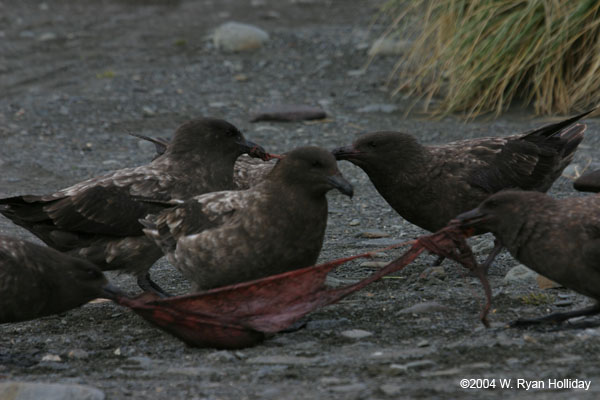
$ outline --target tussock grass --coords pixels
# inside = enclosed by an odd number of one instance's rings
[[[392,28],[408,35],[419,32],[409,51],[401,57],[389,79],[396,93],[403,91],[424,100],[425,109],[440,114],[463,112],[469,118],[488,111],[498,115],[516,99],[533,105],[537,114],[566,113],[587,108],[600,101],[600,0],[414,0],[410,1],[390,0],[383,9],[384,14],[393,17]],[[441,97],[441,102],[431,103],[434,96]]]

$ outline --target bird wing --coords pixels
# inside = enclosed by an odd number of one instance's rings
[[[237,210],[244,208],[248,202],[249,194],[245,191],[220,191],[194,197],[171,209],[166,210],[157,215],[149,215],[140,221],[145,228],[144,232],[160,246],[165,252],[174,249],[177,241],[180,237],[199,233],[223,224],[232,218]]]
[[[533,143],[523,140],[518,136],[500,138],[483,138],[464,142],[456,142],[437,147],[433,153],[444,159],[444,169],[452,175],[463,175],[464,181],[471,186],[489,193],[494,193],[500,190],[508,188],[534,189],[548,180],[548,176],[554,173],[556,161],[559,156],[556,151],[540,147]]]
[[[157,212],[171,205],[167,189],[169,178],[155,173],[144,173],[140,169],[119,170],[113,174],[91,179],[49,195],[41,196],[19,196],[2,200],[0,203],[4,205],[2,213],[16,222],[26,227],[36,226],[65,231],[123,237],[142,234],[142,227],[137,220],[150,213]]]

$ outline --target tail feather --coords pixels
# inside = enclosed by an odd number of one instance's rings
[[[537,138],[550,137],[560,132],[564,129],[572,125],[584,117],[597,110],[597,107],[580,114],[562,121],[544,126],[545,127],[538,128],[527,133],[523,137],[524,140],[529,140]]]
[[[162,138],[158,138],[160,137],[153,138],[143,135],[132,132],[128,132],[129,135],[148,141],[149,141],[155,145],[156,153],[157,153],[156,157],[160,156],[160,155],[164,154],[169,144],[169,140]]]
[[[45,221],[49,218],[47,214],[43,209],[44,202],[39,201],[39,197],[35,196],[17,196],[13,197],[0,199],[0,213],[11,220],[16,223],[31,223]]]
[[[578,146],[582,141],[584,137],[584,133],[587,127],[585,124],[577,124],[560,132],[560,137],[564,144],[563,145],[561,150],[561,155],[563,159],[567,158],[571,159]]]

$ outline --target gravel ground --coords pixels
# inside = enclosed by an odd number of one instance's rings
[[[530,118],[531,110],[515,110],[497,120],[479,120],[465,124],[454,117],[432,122],[417,114],[403,116],[409,101],[390,97],[384,82],[396,58],[377,57],[364,72],[368,47],[385,27],[372,22],[380,1],[338,0],[191,1],[142,0],[38,1],[0,1],[0,195],[49,192],[106,171],[148,162],[154,147],[127,135],[128,131],[166,138],[183,121],[203,115],[227,119],[270,151],[279,152],[309,143],[329,148],[348,143],[360,132],[371,130],[403,130],[416,134],[424,143],[439,143],[462,138],[517,133],[558,119]],[[477,320],[483,299],[479,283],[451,261],[432,269],[433,256],[423,256],[410,267],[310,316],[306,328],[292,333],[276,335],[261,345],[239,351],[195,349],[154,328],[133,313],[110,302],[92,303],[64,314],[29,322],[0,325],[0,379],[93,385],[103,391],[108,399],[236,399],[483,398],[504,396],[542,398],[598,398],[600,390],[599,328],[507,329],[503,324],[520,316],[533,316],[587,305],[591,301],[566,289],[541,290],[531,281],[504,282],[504,276],[516,263],[506,252],[500,256],[490,276],[494,293],[491,329],[484,329]],[[335,193],[330,194],[330,218],[321,260],[359,253],[425,233],[399,218],[378,195],[363,172],[346,162],[339,166],[356,187],[353,200]],[[271,39],[258,51],[232,54],[218,51],[207,37],[213,29],[226,20],[253,24],[269,32]],[[265,105],[283,103],[321,105],[330,115],[325,121],[300,123],[249,123],[250,114]],[[574,159],[579,169],[600,158],[599,121],[588,118],[588,135]],[[184,292],[187,286],[164,259],[152,269],[153,276],[167,291]],[[374,268],[359,261],[341,267],[330,276],[332,286],[352,282],[371,273]],[[548,389],[548,379],[591,380],[589,391]],[[464,378],[495,380],[496,389],[461,389],[459,381]],[[556,196],[574,196],[569,177],[561,177],[551,191]],[[29,233],[0,218],[0,233],[33,239]],[[364,106],[394,103],[399,109],[394,112],[357,112]],[[517,388],[517,378],[545,383],[545,390]],[[129,276],[109,275],[119,285],[131,291],[137,290]],[[473,242],[482,258],[492,242],[485,236]],[[371,229],[389,236],[376,239],[360,237]],[[500,389],[500,378],[510,378],[513,389]],[[375,261],[392,260],[399,252],[388,252]],[[408,308],[425,302],[420,311]]]

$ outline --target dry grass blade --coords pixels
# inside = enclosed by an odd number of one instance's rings
[[[526,1],[492,0],[421,0],[409,1],[390,0],[382,10],[388,16],[403,16],[392,23],[401,34],[412,35],[415,24],[406,21],[417,22],[421,29],[411,48],[398,62],[391,75],[390,82],[396,87],[395,92],[404,91],[423,99],[426,111],[435,95],[443,99],[433,110],[437,115],[463,111],[469,118],[489,111],[498,115],[516,99],[532,104],[538,114],[567,113],[574,109],[581,109],[600,102],[600,2],[595,0],[579,1],[557,0]]]

